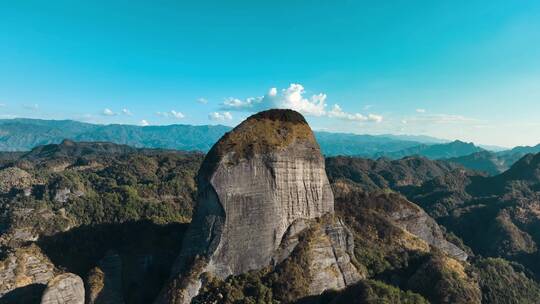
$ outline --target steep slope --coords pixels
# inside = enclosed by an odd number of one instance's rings
[[[173,280],[166,289],[159,303],[187,303],[198,294],[203,282],[200,274],[207,272],[220,279],[273,265],[284,263],[300,242],[301,235],[308,233],[303,238],[309,245],[305,254],[312,256],[311,263],[305,265],[310,271],[304,296],[320,293],[328,288],[342,288],[360,279],[360,274],[351,263],[349,254],[351,238],[346,227],[331,217],[334,209],[333,195],[324,168],[324,160],[312,132],[304,118],[299,113],[289,110],[269,110],[251,116],[233,130],[222,137],[212,148],[204,160],[198,175],[198,204],[175,269]],[[324,217],[328,219],[318,223]]]
[[[397,184],[395,176],[400,176],[403,168],[388,166],[389,173],[382,174],[377,170],[372,170],[378,166],[372,163],[368,168],[356,164],[366,164],[366,160],[350,160],[350,165],[339,167],[337,160],[329,159],[327,165],[329,172],[331,177],[345,178],[359,183],[362,189],[379,189],[387,187],[404,195],[411,201],[419,205],[440,224],[463,240],[464,244],[470,247],[474,253],[490,257],[502,257],[522,265],[526,276],[536,278],[540,277],[540,268],[538,263],[540,238],[539,230],[540,226],[540,154],[528,154],[518,161],[509,169],[500,175],[488,176],[463,169],[442,170],[437,176],[427,176],[421,172],[410,171],[413,180],[405,186]],[[383,159],[375,162],[387,163]],[[522,288],[516,285],[510,288]],[[499,288],[493,285],[488,288]]]

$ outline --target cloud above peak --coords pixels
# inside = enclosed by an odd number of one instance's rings
[[[270,88],[266,95],[258,97],[250,97],[243,100],[238,98],[230,97],[225,100],[222,105],[222,110],[237,111],[243,111],[256,112],[272,108],[286,108],[295,110],[307,115],[318,116],[323,116],[325,112],[326,103],[325,105],[326,95],[324,94],[320,94],[314,95],[309,98],[304,97],[305,91],[302,85],[292,83],[289,87],[278,92],[278,88]]]
[[[232,111],[241,111],[256,112],[272,108],[277,108],[292,109],[309,116],[334,118],[348,121],[371,122],[381,122],[384,117],[374,114],[369,114],[365,115],[358,113],[346,113],[338,104],[334,104],[330,110],[327,110],[327,94],[321,93],[307,96],[305,89],[301,84],[292,83],[287,88],[280,90],[276,88],[270,88],[268,92],[264,96],[241,99],[232,97],[228,98],[222,103],[221,110]]]
[[[211,112],[213,113],[209,113],[208,118],[213,121],[225,121],[232,120],[233,118],[231,113],[229,112]]]

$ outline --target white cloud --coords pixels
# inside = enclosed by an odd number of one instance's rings
[[[331,118],[336,118],[344,120],[357,121],[367,121],[368,119],[369,118],[359,113],[355,113],[353,114],[344,112],[338,104],[334,104],[331,110],[327,112],[327,116]]]
[[[117,114],[108,108],[105,108],[102,112],[103,115],[108,116],[113,116],[117,115]]]
[[[221,121],[232,120],[232,114],[229,112],[211,112],[213,113],[209,113],[208,117],[210,120],[217,121]]]
[[[4,107],[7,105],[4,103],[0,103],[0,107]]]
[[[173,117],[177,119],[181,119],[185,117],[185,116],[182,112],[178,112],[174,110],[170,110],[172,111],[170,112],[172,116]]]
[[[148,121],[143,119],[143,120],[140,121],[140,125],[143,126],[149,126],[149,122]]]
[[[331,110],[327,112],[327,116],[330,118],[334,118],[351,121],[358,121],[362,122],[366,121],[377,122],[377,123],[382,122],[383,118],[383,116],[374,114],[369,114],[366,116],[359,113],[350,113],[344,112],[338,104],[334,104]]]
[[[208,100],[204,98],[200,97],[202,98],[198,98],[197,101],[199,104],[207,104],[208,102]]]
[[[421,108],[415,110],[417,111],[415,112],[420,113],[426,113],[426,110]]]
[[[304,87],[299,84],[291,84],[289,88],[282,90],[283,98],[281,102],[281,106],[285,108],[289,108],[309,115],[318,116],[323,116],[325,113],[325,108],[326,106],[325,101],[328,95],[321,93],[313,96],[309,99],[307,99],[303,96],[305,92]]]
[[[223,110],[241,111],[250,111],[255,112],[271,108],[286,108],[298,111],[306,115],[319,116],[323,116],[325,112],[326,103],[325,105],[326,96],[324,93],[314,95],[309,98],[304,97],[305,91],[302,85],[292,83],[288,88],[281,90],[281,94],[279,94],[277,88],[270,88],[266,95],[258,97],[250,97],[244,100],[232,97],[228,98],[223,102],[222,107]]]
[[[383,121],[383,116],[374,114],[368,114],[368,120],[374,122],[379,123]]]
[[[305,115],[321,117],[327,117],[350,121],[361,121],[380,122],[384,119],[381,115],[371,114],[365,115],[358,113],[348,113],[342,110],[340,106],[336,104],[328,111],[326,110],[327,106],[326,101],[328,96],[323,93],[315,94],[307,98],[304,87],[300,84],[291,83],[289,87],[280,91],[276,88],[270,88],[266,95],[258,97],[250,97],[243,100],[238,98],[231,97],[226,99],[222,104],[221,109],[227,111],[242,111],[255,112],[272,108],[282,108],[295,110]],[[371,108],[371,105],[365,108]]]
[[[156,115],[169,118],[181,119],[185,118],[185,116],[182,112],[178,112],[174,110],[172,110],[168,112],[156,112]]]
[[[273,107],[269,104],[265,105],[262,103],[266,101],[264,97],[252,97],[245,99],[247,100],[243,100],[236,98],[230,97],[224,100],[222,105],[222,109],[226,110],[241,111],[257,111],[268,108]]]
[[[132,116],[133,115],[131,111],[125,108],[121,110],[122,114],[129,116]]]

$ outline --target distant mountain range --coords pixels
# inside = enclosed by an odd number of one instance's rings
[[[27,151],[37,146],[49,144],[56,144],[65,139],[76,141],[93,141],[110,142],[137,147],[208,151],[213,144],[225,133],[232,129],[222,125],[205,125],[201,126],[185,125],[150,126],[143,127],[139,126],[114,124],[110,125],[98,125],[69,120],[8,119],[10,120],[0,120],[0,151]],[[442,141],[437,139],[425,136],[389,135],[362,135],[322,132],[316,132],[316,137],[325,155],[354,155],[370,157],[380,152],[391,153],[421,145]]]
[[[90,141],[109,142],[137,147],[170,149],[206,152],[225,133],[231,130],[229,126],[217,125],[205,125],[197,126],[191,125],[141,126],[113,124],[109,125],[100,125],[68,120],[23,119],[0,120],[0,151],[28,151],[37,146],[60,143],[65,139],[76,141]],[[315,135],[323,153],[328,156],[344,155],[349,156],[358,156],[375,159],[381,157],[392,159],[398,159],[409,156],[421,156],[433,159],[443,159],[460,164],[468,168],[485,172],[494,175],[506,170],[519,159],[527,154],[540,152],[540,145],[532,147],[517,147],[510,150],[498,151],[503,148],[492,146],[481,146],[460,141],[451,142],[427,136],[403,135],[363,135],[318,131]]]

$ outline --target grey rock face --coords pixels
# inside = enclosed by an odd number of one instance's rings
[[[233,151],[225,153],[214,167],[214,171],[207,174],[199,181],[199,206],[188,234],[177,270],[181,268],[182,260],[197,255],[209,257],[207,269],[221,278],[259,268],[269,265],[281,243],[284,234],[292,223],[298,219],[312,219],[333,212],[333,197],[324,167],[324,160],[307,124],[284,127],[279,123],[275,123],[275,127],[282,127],[288,132],[294,132],[288,129],[296,128],[310,135],[310,138],[293,138],[288,146],[278,149],[272,149],[243,158],[237,159],[239,154]],[[249,133],[251,129],[249,119],[232,132]]]
[[[430,245],[439,249],[449,255],[459,260],[463,261],[467,260],[468,256],[465,252],[455,245],[446,240],[442,231],[438,224],[424,211],[420,208],[410,203],[409,208],[400,210],[402,212],[394,212],[391,216],[398,226],[423,240]]]
[[[79,276],[71,273],[66,273],[57,276],[50,281],[49,282],[41,300],[41,304],[84,304],[85,298],[85,293],[83,281]]]
[[[269,264],[287,229],[297,219],[309,219],[318,217],[333,211],[333,197],[324,170],[324,163],[321,157],[298,158],[294,156],[304,148],[297,144],[292,150],[241,161],[238,165],[231,167],[221,165],[212,177],[203,197],[206,204],[223,208],[221,214],[210,213],[204,216],[202,223],[211,223],[202,229],[208,228],[206,239],[207,254],[211,256],[208,268],[219,277],[223,278],[229,275],[242,273],[252,269],[257,269]]]
[[[174,299],[161,299],[160,303],[188,303],[202,285],[197,276],[206,271],[221,279],[280,262],[287,257],[296,245],[295,235],[306,227],[309,220],[319,218],[334,211],[333,195],[326,175],[324,159],[311,130],[301,115],[289,110],[272,110],[253,115],[217,142],[205,158],[198,177],[199,198],[192,223],[184,241],[183,249],[174,267],[173,274],[190,273],[174,284],[178,290]],[[349,261],[346,257],[347,238],[340,232],[333,233],[329,232],[319,250],[322,261],[320,266],[335,268],[336,273],[341,273],[340,264],[346,265]],[[342,288],[350,281],[354,281],[357,276],[351,273],[328,276],[324,270],[319,278],[314,278],[313,292],[318,292],[327,288]],[[193,259],[197,256],[204,260],[204,265],[193,271]]]
[[[55,269],[54,266],[46,256],[41,252],[37,246],[33,245],[23,248],[19,248],[14,252],[9,254],[4,260],[0,261],[0,299],[6,294],[14,289],[34,284],[46,284],[53,278]]]
[[[318,224],[313,228],[309,242],[309,249],[307,253],[307,258],[309,262],[309,290],[307,295],[317,295],[329,289],[339,290],[357,282],[366,277],[358,271],[352,263],[351,259],[354,249],[354,238],[352,234],[342,221],[333,218],[322,225]]]

